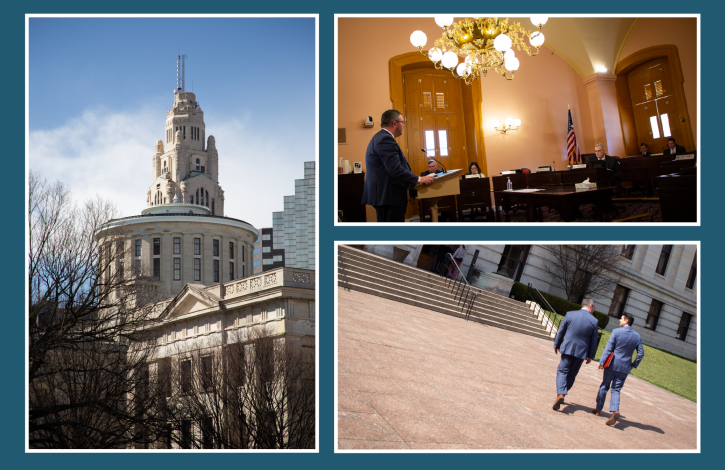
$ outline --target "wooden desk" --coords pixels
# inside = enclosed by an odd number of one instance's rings
[[[661,166],[665,162],[670,162],[674,160],[675,155],[655,155],[657,156],[637,157],[631,157],[620,160],[620,167],[622,171],[621,182],[630,181],[643,181],[645,185],[648,198],[653,196],[652,183],[656,177],[673,172]]]
[[[543,191],[528,193],[501,191],[494,191],[495,199],[501,201],[505,212],[506,222],[510,221],[508,210],[515,204],[526,204],[526,222],[543,221],[541,207],[545,206],[557,210],[563,222],[575,221],[580,205],[587,204],[595,204],[599,209],[600,222],[604,220],[604,214],[612,210],[612,188],[607,186],[589,190],[576,190],[573,185],[545,187]]]
[[[364,183],[365,173],[351,174],[338,174],[338,210],[342,210],[344,218],[348,222],[367,222],[365,205],[361,203],[364,187]]]
[[[488,178],[465,178],[460,181],[460,193],[456,198],[458,209],[458,220],[463,222],[463,209],[469,209],[472,211],[476,208],[484,208],[488,209],[493,207],[491,201],[491,186]],[[486,219],[487,222],[491,221],[487,214]]]
[[[663,222],[697,222],[697,175],[687,175],[673,174],[655,178],[655,183],[659,189],[659,195],[662,218]]]

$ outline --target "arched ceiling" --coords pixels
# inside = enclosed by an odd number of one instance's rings
[[[598,72],[600,68],[606,68],[606,73],[613,73],[621,52],[638,19],[633,17],[550,17],[542,29],[545,39],[544,45],[568,62],[583,78]],[[531,22],[529,17],[517,17],[509,16],[509,22],[519,22],[523,28],[531,31],[536,28]],[[464,17],[456,17],[454,21],[458,21]]]

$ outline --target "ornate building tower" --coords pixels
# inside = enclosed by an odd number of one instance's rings
[[[141,215],[111,220],[95,234],[100,243],[117,247],[113,253],[120,253],[116,268],[125,276],[146,277],[167,295],[174,296],[188,283],[207,286],[246,277],[252,274],[253,243],[258,237],[258,230],[244,221],[224,216],[224,193],[218,182],[218,157],[214,136],[209,136],[204,144],[206,132],[203,114],[195,95],[183,90],[183,82],[174,92],[174,104],[172,110],[166,112],[165,139],[157,141],[152,160],[152,183],[147,193],[147,207]]]

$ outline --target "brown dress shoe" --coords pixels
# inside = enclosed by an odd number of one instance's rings
[[[600,412],[595,409],[594,408],[591,412],[596,416],[600,416]]]
[[[620,414],[617,410],[616,412],[614,412],[610,418],[606,423],[609,426],[613,426],[617,421],[620,416]]]
[[[559,394],[552,408],[553,410],[558,411],[560,408],[561,404],[563,404],[565,395],[561,394]]]

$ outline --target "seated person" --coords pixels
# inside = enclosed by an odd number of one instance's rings
[[[653,154],[652,153],[648,151],[648,144],[644,143],[641,143],[640,146],[640,155],[643,156],[650,156]]]
[[[477,174],[481,174],[481,178],[486,176],[481,172],[480,168],[476,162],[471,162],[469,165],[469,171],[467,175]],[[483,215],[482,211],[478,208],[473,208],[470,212],[470,220],[475,222],[476,217]]]
[[[667,141],[667,148],[662,153],[666,155],[671,154],[682,154],[686,153],[685,148],[676,144],[675,138],[670,137]]]
[[[426,176],[430,174],[438,174],[444,172],[441,170],[437,170],[437,162],[434,160],[429,160],[427,164],[427,170],[420,173],[421,177]],[[445,212],[439,212],[439,221],[447,221],[450,215],[449,210]],[[421,214],[421,218],[423,218],[425,214]]]
[[[587,168],[602,167],[613,171],[614,180],[614,184],[616,188],[616,192],[618,195],[621,191],[621,181],[622,171],[618,160],[614,157],[606,155],[603,144],[595,144],[595,156],[589,158],[587,162]]]

